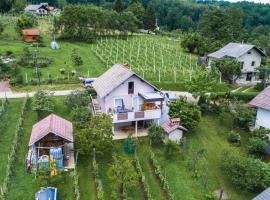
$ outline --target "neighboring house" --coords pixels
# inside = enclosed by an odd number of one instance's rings
[[[250,102],[249,101],[249,106],[256,108],[257,108],[257,113],[255,125],[257,127],[263,127],[269,129],[270,129],[270,86],[269,86],[266,88],[259,94]]]
[[[187,132],[188,130],[184,127],[180,125],[180,119],[176,118],[177,119],[171,119],[160,126],[164,129],[165,135],[165,139],[166,139],[179,143],[181,140],[183,136],[183,132]]]
[[[236,83],[242,84],[251,83],[255,83],[259,81],[260,80],[258,70],[257,68],[260,67],[261,63],[262,57],[267,55],[261,50],[254,45],[245,44],[237,43],[230,43],[225,46],[219,50],[208,55],[209,60],[208,63],[208,68],[211,68],[211,63],[216,60],[223,58],[228,58],[235,59],[240,62],[241,66],[242,72],[241,76],[236,80]]]
[[[270,187],[268,188],[258,195],[251,200],[270,200]]]
[[[103,113],[112,115],[113,121],[113,130],[121,132],[127,136],[127,133],[134,133],[138,136],[145,136],[146,132],[145,129],[150,124],[154,122],[159,124],[162,114],[162,110],[164,98],[162,93],[154,86],[130,70],[129,70],[127,66],[116,64],[94,81],[93,86],[97,93],[97,99],[94,99],[92,103],[94,113]],[[144,134],[138,135],[138,133],[144,131]]]
[[[25,42],[30,43],[37,42],[38,40],[38,38],[40,34],[39,35],[39,30],[35,29],[23,29],[22,32],[22,38],[23,36],[22,40]]]
[[[48,4],[46,3],[43,3],[34,5],[29,5],[23,10],[27,13],[36,14],[43,15],[47,15],[49,11],[48,6]]]
[[[37,169],[37,166],[40,165],[49,167],[50,164],[53,160],[56,164],[56,168],[61,169],[74,169],[74,162],[73,127],[72,123],[54,114],[50,114],[50,115],[38,122],[33,126],[29,142],[29,150],[27,160],[27,168],[30,172],[31,169]]]

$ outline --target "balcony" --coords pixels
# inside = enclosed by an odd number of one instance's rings
[[[161,109],[155,109],[151,110],[147,110],[134,112],[116,113],[113,114],[113,123],[127,122],[132,121],[146,120],[157,119],[161,118]]]

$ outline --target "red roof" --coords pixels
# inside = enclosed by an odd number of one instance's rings
[[[270,86],[269,86],[266,88],[259,94],[250,102],[249,103],[248,105],[253,107],[260,108],[268,110],[270,110]]]
[[[23,29],[22,32],[23,35],[36,36],[40,35],[39,34],[39,30],[35,29]]]
[[[168,121],[161,125],[161,126],[164,130],[165,132],[169,134],[170,133],[177,129],[182,129],[180,130],[189,131],[184,127],[182,126],[178,123],[172,123],[170,119],[169,121]]]
[[[35,143],[50,133],[53,133],[62,138],[67,140],[71,142],[73,142],[73,127],[71,122],[64,119],[54,114],[50,114],[50,115],[38,122],[33,126],[31,136],[29,142],[29,146],[33,145]]]

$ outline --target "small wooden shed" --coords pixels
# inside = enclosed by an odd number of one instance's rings
[[[23,41],[29,43],[33,43],[38,41],[38,38],[40,34],[39,35],[39,30],[37,29],[23,29],[22,31]]]

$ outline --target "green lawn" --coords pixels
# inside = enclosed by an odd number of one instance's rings
[[[206,193],[222,188],[229,194],[232,200],[247,200],[256,195],[238,188],[232,185],[228,177],[224,173],[221,168],[221,155],[224,150],[232,151],[233,150],[239,151],[246,155],[246,149],[243,147],[246,142],[247,137],[245,132],[238,130],[242,137],[242,147],[236,147],[228,143],[227,138],[227,133],[231,130],[226,122],[226,128],[224,125],[220,124],[216,116],[204,116],[198,128],[195,133],[189,133],[187,136],[187,148],[186,152],[182,152],[178,157],[169,160],[165,157],[163,147],[161,146],[156,146],[152,147],[160,164],[166,175],[171,189],[174,194],[176,199],[187,200],[191,200],[204,199]],[[157,200],[162,197],[159,195],[161,194],[160,189],[157,184],[157,182],[151,173],[148,162],[149,158],[149,143],[147,139],[139,139],[139,142],[137,146],[137,150],[140,161],[146,176],[146,178],[151,188],[151,192]],[[209,174],[208,179],[209,184],[208,186],[209,190],[206,191],[203,186],[202,178],[194,178],[192,172],[189,168],[189,164],[195,151],[200,149],[205,149]]]
[[[12,146],[15,135],[15,131],[20,115],[20,111],[22,107],[23,102],[23,98],[19,100],[15,99],[13,100],[9,100],[9,104],[7,105],[6,112],[1,120],[0,135],[0,148],[1,146],[0,155],[0,181],[1,183],[6,175],[6,167],[8,160],[8,156],[11,150],[11,146]]]

